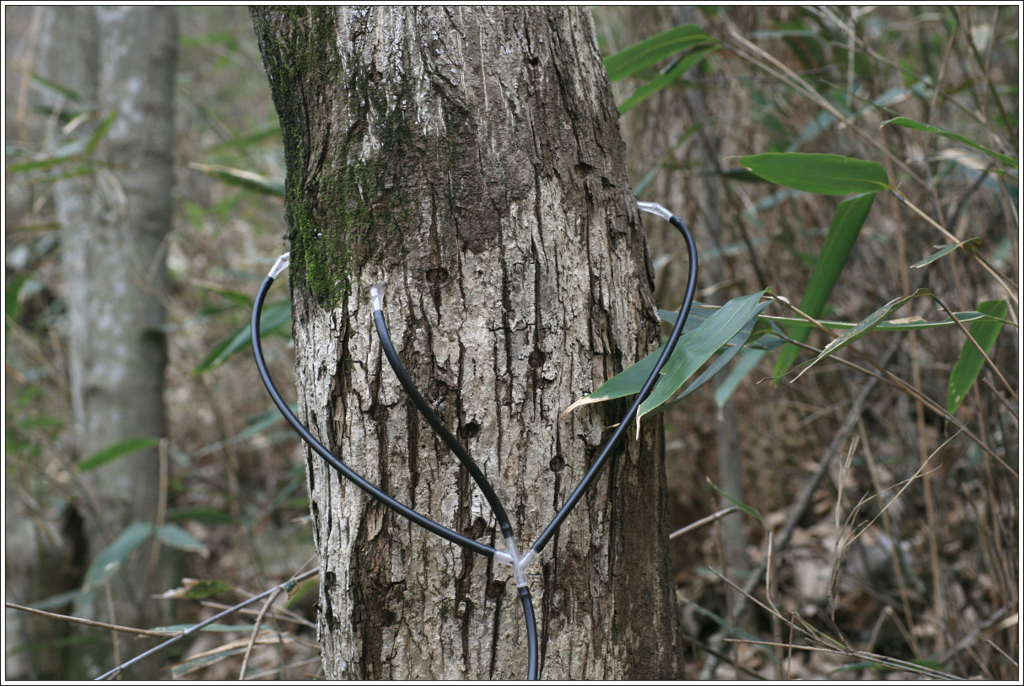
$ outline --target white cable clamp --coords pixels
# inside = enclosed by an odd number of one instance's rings
[[[647,202],[639,202],[638,206],[640,210],[659,216],[668,221],[674,216],[671,212],[659,203]]]
[[[513,576],[518,587],[525,588],[528,586],[526,571],[530,563],[535,559],[536,555],[535,551],[531,549],[526,555],[520,558],[514,539],[510,537],[506,537],[505,542],[506,546],[504,551],[496,551],[494,557],[497,560],[510,566],[513,572]]]
[[[279,274],[289,267],[290,257],[290,252],[286,252],[277,259],[270,271],[268,275],[271,279],[276,279]]]
[[[387,285],[386,281],[382,280],[370,288],[370,294],[373,311],[382,311],[384,295]]]

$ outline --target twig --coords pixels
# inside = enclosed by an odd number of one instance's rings
[[[789,647],[803,650],[849,656],[880,665],[924,676],[929,676],[937,679],[952,680],[967,680],[962,677],[890,657],[861,651],[845,650],[823,646],[816,646],[794,645],[790,644]],[[725,639],[728,643],[747,643],[757,645],[772,646],[777,644],[766,641],[756,641],[748,639]]]
[[[829,358],[878,380],[883,381],[913,398],[919,400],[934,413],[960,430],[981,449],[1012,474],[1015,479],[1019,478],[1017,471],[1013,468],[961,422],[930,398],[886,369],[887,362],[877,363],[850,344],[848,348],[878,370],[876,373],[851,361],[834,354]],[[823,326],[819,321],[810,317],[784,299],[776,299],[802,317],[813,323],[833,337],[838,335]],[[780,336],[783,340],[820,355],[823,351],[810,345],[784,336]]]
[[[111,589],[111,580],[109,575],[105,575],[103,580],[104,582],[105,593],[108,606],[108,611],[112,620],[116,621],[116,614]],[[117,632],[112,630],[112,641],[113,659],[115,664],[121,663],[120,648],[117,638]]]
[[[321,658],[318,654],[316,657],[307,659],[292,663],[287,666],[290,669],[294,669],[309,664],[317,663],[321,661]],[[250,676],[247,680],[256,680],[268,675],[280,672],[279,668],[273,668],[275,669],[266,670]]]
[[[285,608],[274,608],[271,616],[276,620],[290,622],[294,624],[298,624],[315,630],[317,625]],[[209,601],[201,601],[200,604],[204,607],[208,607],[217,610],[227,609],[230,605]],[[239,611],[240,615],[255,616],[259,611],[244,609]]]
[[[1004,289],[1009,297],[1013,301],[1014,307],[1018,306],[1018,297],[1014,292],[1017,286],[1008,280],[977,253],[972,251],[961,245],[960,249],[964,251],[982,266]],[[954,243],[962,243],[954,235],[906,198],[893,189],[891,193],[900,201],[912,210],[946,237]]]
[[[1016,667],[1018,667],[1018,662],[1009,655],[1001,648],[995,643],[989,639],[985,638],[984,641],[996,650],[1012,664]]]
[[[738,507],[733,506],[725,509],[703,518],[674,532],[669,537],[669,541],[690,532],[700,527],[713,522],[720,518],[737,511],[740,511]]]
[[[256,602],[276,592],[280,589],[288,589],[295,584],[313,576],[319,573],[319,568],[300,574],[277,586],[252,597],[183,631],[157,646],[116,667],[112,670],[100,676],[95,680],[106,680],[119,673],[126,668],[159,651],[170,645],[179,641],[197,632],[207,626],[236,612],[240,609]]]
[[[20,611],[34,614],[61,621],[89,626],[142,636],[158,637],[160,638],[174,635],[175,632],[163,631],[153,631],[95,621],[72,616],[48,612],[34,608],[7,602],[5,607]]]
[[[788,515],[776,544],[778,550],[782,550],[787,546],[798,523],[806,511],[817,488],[826,473],[834,456],[846,441],[862,411],[867,397],[874,389],[880,378],[872,375],[855,398],[846,417],[827,448],[814,475],[807,481]],[[751,573],[743,587],[744,594],[747,598],[761,582],[767,570],[769,560],[766,556]],[[741,620],[750,605],[745,598],[741,598],[740,605],[735,609],[736,621]],[[882,366],[886,366],[899,347],[899,341],[895,341],[883,356]],[[713,675],[717,664],[713,655],[703,673]],[[720,631],[713,641],[721,642],[724,631]]]
[[[274,602],[284,589],[279,586],[269,597],[263,605],[256,619],[252,634],[244,655],[242,664],[239,675],[239,680],[244,680],[250,656],[255,644],[257,636],[260,631],[260,627],[264,617]]]
[[[732,666],[736,669],[743,672],[756,679],[761,680],[767,680],[765,677],[738,663],[731,658],[699,640],[684,633],[682,633],[683,638],[691,643],[696,647],[712,655],[721,661]]]

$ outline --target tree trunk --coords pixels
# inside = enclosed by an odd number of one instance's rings
[[[40,71],[45,78],[82,95],[84,102],[52,102],[54,108],[92,108],[98,116],[75,132],[83,146],[112,111],[116,118],[96,144],[87,173],[59,180],[55,190],[57,216],[63,230],[63,265],[68,314],[70,384],[77,453],[80,459],[131,436],[163,437],[166,433],[163,395],[166,354],[164,323],[167,286],[164,238],[170,228],[173,142],[173,89],[178,32],[173,8],[66,8],[47,8],[42,33]],[[128,456],[84,474],[84,518],[91,559],[131,522],[155,522],[157,508],[159,472],[156,448]],[[148,546],[112,576],[113,618],[104,600],[78,611],[134,627],[146,623],[144,608],[155,589]],[[111,652],[88,648],[91,664],[83,667],[83,675],[110,668]],[[120,655],[128,658],[140,643],[124,639]]]
[[[495,520],[469,476],[408,402],[386,362],[374,331],[368,289],[382,277],[388,281],[385,314],[399,354],[424,395],[488,475],[510,515],[521,551],[528,549],[584,474],[627,405],[609,402],[558,420],[565,407],[653,349],[660,337],[650,262],[636,204],[628,186],[615,109],[588,13],[584,8],[259,8],[251,10],[284,134],[296,366],[300,414],[315,435],[353,468],[403,502],[450,528],[501,549]],[[320,635],[328,678],[524,678],[527,663],[524,619],[507,568],[448,543],[384,509],[307,452],[309,491],[321,566]],[[528,573],[538,615],[542,675],[546,678],[678,678],[677,624],[667,562],[662,427],[656,419],[620,450]]]

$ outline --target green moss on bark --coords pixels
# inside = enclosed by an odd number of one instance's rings
[[[402,103],[412,103],[412,87],[407,82],[386,80],[372,65],[344,64],[337,51],[337,18],[335,8],[292,8],[280,12],[259,8],[253,12],[283,132],[287,167],[286,211],[292,255],[292,281],[326,307],[336,307],[351,288],[351,277],[375,254],[382,253],[391,260],[403,254],[404,229],[414,220],[415,193],[405,186],[402,170],[417,162],[427,146],[415,140]],[[374,151],[364,152],[367,136],[375,140]],[[348,113],[347,124],[338,122],[339,112]]]

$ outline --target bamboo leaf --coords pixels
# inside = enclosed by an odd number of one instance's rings
[[[858,193],[873,193],[890,189],[885,169],[879,163],[830,154],[803,153],[792,152],[788,153],[767,153],[739,158],[739,163],[759,177],[777,184],[803,191],[828,195],[844,195]]]
[[[25,162],[8,165],[6,169],[9,174],[48,169],[68,161],[78,159],[79,155],[63,155],[65,156],[46,157]]]
[[[926,124],[906,117],[898,117],[882,122],[881,126],[894,125],[935,134],[960,143],[975,150],[982,152],[999,161],[1003,164],[1014,169],[1018,169],[1018,162],[1015,158],[999,153],[964,136],[933,125]]]
[[[661,380],[652,393],[652,398],[664,382],[664,376],[673,365],[686,354],[682,351],[688,346],[696,343],[700,349],[699,354],[703,354],[704,348],[714,345],[704,361],[736,335],[744,326],[752,321],[754,315],[750,315],[737,324],[735,318],[748,310],[759,312],[757,302],[765,291],[760,293],[731,300],[722,307],[715,309],[695,303],[684,325],[683,333],[672,356],[663,368]],[[594,392],[572,403],[562,414],[562,419],[580,406],[637,394],[642,388],[663,351],[663,345],[641,360],[605,382]],[[674,324],[678,313],[660,310],[661,318]],[[666,400],[693,372],[665,395]],[[694,342],[693,337],[703,330]]]
[[[246,323],[238,328],[226,339],[213,348],[199,365],[193,370],[192,374],[199,374],[213,369],[221,365],[238,352],[251,346],[251,339],[250,324]],[[290,322],[291,318],[291,305],[290,300],[283,300],[266,307],[261,314],[260,325],[260,337],[264,338]]]
[[[960,242],[956,244],[934,246],[938,251],[914,264],[910,267],[915,268],[921,268],[931,263],[936,261],[960,247],[966,247],[975,252],[982,242],[980,238],[975,237]]]
[[[205,557],[209,557],[209,550],[200,542],[179,526],[175,524],[166,524],[156,529],[156,537],[163,543],[173,548],[189,552],[195,552],[199,553]]]
[[[725,493],[712,482],[709,477],[705,477],[708,484],[719,494],[743,512],[755,518],[763,523],[763,519],[759,512],[754,508],[739,501]]]
[[[685,390],[670,401],[662,405],[657,411],[662,411],[684,399],[709,381],[723,369],[737,354],[741,352],[758,324],[756,316],[746,323],[741,331],[734,336],[726,345],[715,360],[693,381],[689,384]],[[766,308],[769,303],[765,302],[758,305]]]
[[[715,312],[697,329],[681,338],[672,356],[663,369],[661,379],[641,406],[637,415],[638,428],[641,418],[669,400],[682,386],[711,356],[727,343],[770,303],[759,303],[765,291],[732,299]]]
[[[647,83],[637,88],[625,102],[618,106],[619,113],[624,114],[648,97],[670,85],[680,76],[699,62],[708,54],[717,50],[719,46],[715,45],[695,52],[682,59],[667,72],[659,75]]]
[[[85,150],[87,155],[92,155],[95,151],[102,140],[108,132],[117,117],[117,110],[113,109],[108,115],[99,125],[90,137],[86,145]]]
[[[695,24],[688,24],[665,31],[603,59],[611,82],[625,78],[666,58],[685,49],[713,39]]]
[[[928,289],[921,288],[910,295],[897,298],[884,305],[860,322],[829,343],[816,358],[811,361],[794,379],[795,380],[813,366],[822,360],[854,342],[874,329],[893,313],[911,300],[919,297],[932,295]]]
[[[910,317],[905,319],[882,322],[876,327],[876,331],[900,332],[914,330],[922,330],[952,326],[956,323],[949,317],[937,322],[930,322],[918,317]],[[967,311],[954,313],[961,324],[980,320],[989,321],[997,321],[1013,326],[1017,325],[1008,320],[992,317],[986,314],[974,311]],[[801,327],[813,327],[814,325],[800,318],[760,315],[758,319],[773,322],[783,322],[794,328]],[[857,323],[845,322],[830,320],[818,320],[825,328],[830,329],[846,330],[856,327]]]
[[[103,580],[107,574],[111,565],[118,567],[122,565],[131,553],[152,536],[155,527],[151,523],[133,522],[126,527],[110,545],[103,549],[95,556],[86,573],[83,583],[83,590]]]
[[[949,379],[947,394],[947,411],[952,415],[961,404],[983,368],[985,363],[984,357],[970,340],[965,340],[958,360],[954,366]],[[971,324],[969,331],[971,335],[981,348],[987,353],[991,350],[1003,326],[1000,321],[978,321]],[[991,300],[978,304],[978,311],[1000,319],[1006,317],[1009,308],[1005,300]]]
[[[739,357],[736,364],[715,391],[715,403],[718,408],[722,408],[742,381],[756,366],[765,355],[767,351],[747,348],[739,352]]]
[[[283,182],[268,177],[254,172],[218,165],[199,164],[194,162],[189,164],[189,167],[208,175],[218,178],[227,183],[270,195],[283,198],[285,194],[285,187]]]
[[[5,297],[5,314],[12,320],[16,321],[20,315],[21,309],[21,303],[19,297],[20,292],[22,288],[32,275],[31,273],[25,273],[13,278],[6,288]]]
[[[159,445],[159,439],[150,437],[132,437],[119,442],[98,451],[77,463],[77,469],[81,472],[85,472],[126,456],[154,446]]]
[[[846,264],[875,198],[873,193],[854,197],[839,203],[821,251],[813,269],[807,288],[800,303],[799,310],[816,319],[823,310],[840,275]],[[776,378],[792,365],[800,350],[798,345],[788,342],[780,352],[774,372]],[[800,343],[805,342],[810,332],[810,328],[802,327],[789,333],[790,337]]]
[[[279,124],[275,124],[268,127],[245,133],[229,140],[218,143],[206,148],[204,152],[209,153],[220,151],[228,148],[235,147],[246,149],[249,145],[262,142],[280,135],[281,129]]]

